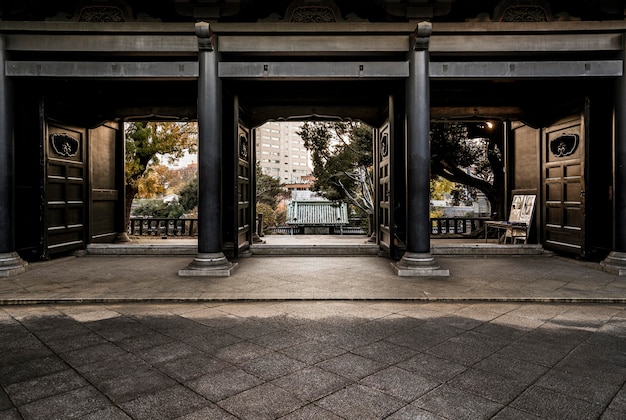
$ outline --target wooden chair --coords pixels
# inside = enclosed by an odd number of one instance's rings
[[[485,222],[485,242],[487,242],[488,236],[488,231],[491,229],[500,232],[504,231],[503,242],[506,244],[509,238],[512,244],[522,241],[525,245],[528,239],[536,200],[536,195],[528,195],[516,194],[513,197],[508,221],[489,221]]]

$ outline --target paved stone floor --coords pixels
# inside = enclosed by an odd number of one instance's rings
[[[0,418],[5,419],[256,419],[535,419],[624,419],[626,411],[626,304],[601,304],[518,302],[429,302],[372,300],[302,301],[265,301],[249,302],[53,304],[0,306]]]

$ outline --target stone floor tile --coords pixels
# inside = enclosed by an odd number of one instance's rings
[[[324,344],[314,340],[310,340],[298,345],[293,346],[285,349],[280,350],[280,352],[288,356],[301,361],[310,365],[312,365],[337,356],[346,353],[346,351],[337,347]]]
[[[381,393],[363,385],[355,384],[344,388],[316,402],[316,404],[329,411],[345,419],[365,420],[370,419],[382,419],[403,407],[404,403],[386,394]]]
[[[448,381],[445,385],[456,388],[505,405],[521,394],[527,387],[527,383],[519,382],[514,379],[500,375],[496,373],[470,368]]]
[[[447,418],[485,419],[490,418],[502,409],[502,405],[497,403],[469,393],[465,391],[442,385],[423,396],[413,403],[415,405],[425,410]]]
[[[537,381],[535,385],[565,394],[581,400],[589,402],[595,405],[606,406],[611,402],[619,388],[619,386],[595,380],[591,378],[565,372],[554,369],[548,372]]]
[[[142,372],[149,369],[150,365],[135,355],[130,353],[126,353],[118,358],[98,361],[90,364],[77,367],[77,371],[92,383],[99,383],[114,378],[124,376],[138,372]]]
[[[65,353],[76,350],[97,345],[107,344],[109,342],[97,333],[88,330],[85,334],[76,335],[71,337],[71,339],[63,338],[47,341],[48,346],[57,353]]]
[[[413,404],[411,404],[402,408],[393,414],[386,418],[386,420],[444,420],[444,418],[439,416],[435,414],[422,409]]]
[[[623,420],[624,416],[624,411],[622,410],[616,410],[609,408],[604,412],[603,412],[600,418],[602,420]]]
[[[108,342],[103,344],[99,344],[59,354],[69,364],[74,367],[84,366],[92,363],[115,359],[125,356],[128,352],[112,343]]]
[[[144,419],[148,420],[167,419],[177,418],[197,411],[202,408],[210,406],[212,404],[201,396],[188,389],[178,385],[158,391],[157,392],[139,397],[133,400],[121,404],[122,409],[130,415],[133,419],[138,420]]]
[[[498,354],[506,358],[512,358],[522,360],[549,368],[561,361],[570,352],[560,348],[552,348],[546,347],[536,344],[534,345],[522,344],[514,342],[499,351]]]
[[[592,378],[596,378],[600,381],[622,386],[626,377],[626,364],[622,358],[626,355],[618,352],[608,353],[604,353],[593,346],[580,346],[559,362],[556,366],[557,369],[576,375]]]
[[[110,406],[111,402],[91,386],[84,387],[34,401],[19,408],[20,413],[26,418],[35,420],[40,419],[46,419],[77,418]]]
[[[62,371],[16,383],[7,386],[6,388],[11,397],[12,402],[17,406],[21,406],[37,400],[49,397],[58,394],[84,387],[89,383],[75,371],[71,369],[67,369]]]
[[[350,353],[346,353],[341,355],[324,361],[317,364],[316,366],[349,379],[354,380],[359,380],[376,372],[386,366],[385,365],[367,358]]]
[[[425,350],[426,353],[467,366],[471,366],[490,356],[498,350],[499,345],[490,345],[487,343],[478,343],[473,340],[465,340],[454,337],[435,346]]]
[[[475,368],[494,373],[516,380],[516,381],[528,384],[534,383],[538,378],[548,371],[547,367],[519,359],[504,356],[499,352],[490,356],[473,366]]]
[[[212,405],[214,404],[194,412],[177,418],[176,420],[208,420],[206,419],[215,420],[237,420],[236,417],[228,413],[216,405]]]
[[[284,390],[272,384],[267,383],[248,390],[221,401],[217,404],[222,408],[242,420],[249,419],[253,420],[276,419],[294,411],[303,406],[301,400]]]
[[[585,401],[538,386],[532,386],[510,404],[510,406],[535,415],[545,419],[553,419],[558,420],[566,418],[578,419],[587,418],[598,418],[604,409],[604,408]]]
[[[216,373],[202,376],[186,383],[186,386],[213,402],[217,402],[230,397],[257,386],[264,382],[260,379],[240,369],[230,368]]]
[[[295,332],[282,329],[269,334],[251,339],[250,341],[263,347],[273,350],[278,350],[283,349],[297,345],[301,343],[303,339],[303,336]]]
[[[155,347],[173,342],[174,338],[170,337],[158,332],[151,331],[146,334],[139,334],[128,336],[116,341],[115,344],[124,349],[130,352],[136,353],[149,348]]]
[[[410,348],[401,346],[385,341],[378,341],[353,350],[352,353],[383,363],[387,365],[392,365],[403,361],[415,356],[418,352]]]
[[[17,409],[11,408],[13,409],[0,410],[0,417],[4,420],[23,420],[22,416]]]
[[[306,367],[306,364],[291,358],[283,354],[279,353],[270,352],[248,362],[243,364],[241,368],[250,373],[266,381],[270,381],[285,375],[296,371]]]
[[[271,350],[247,341],[241,341],[228,346],[217,349],[217,350],[213,356],[233,365],[239,366],[246,363],[267,353]]]
[[[417,375],[417,374],[395,367],[390,367],[362,379],[359,383],[366,386],[394,397],[405,402],[412,402],[441,384],[436,380]]]
[[[412,358],[397,364],[397,367],[407,370],[422,376],[434,378],[440,382],[444,382],[466,370],[468,366],[448,360],[440,358],[436,356],[424,353],[420,353]]]
[[[160,371],[177,380],[183,382],[208,374],[212,374],[231,367],[228,363],[212,357],[205,354],[199,353],[158,364],[156,366]]]
[[[81,417],[81,420],[133,420],[118,407],[108,407],[103,409],[87,414]]]
[[[4,410],[7,410],[14,407],[13,403],[11,401],[8,396],[5,392],[3,388],[0,386],[0,412]]]
[[[394,344],[407,347],[416,351],[423,351],[433,347],[445,341],[446,338],[436,334],[432,334],[430,330],[424,331],[417,329],[413,330],[403,331],[385,338],[385,340]]]
[[[199,350],[185,343],[179,342],[171,342],[138,351],[135,354],[142,359],[151,364],[159,364],[190,356],[199,352]]]
[[[617,411],[621,411],[622,413],[626,412],[626,383],[614,396],[608,408]]]
[[[351,383],[351,381],[343,377],[317,367],[310,367],[292,373],[272,381],[272,384],[276,385],[289,392],[304,401],[314,401],[323,397]]]
[[[154,369],[147,369],[142,371],[136,371],[131,374],[116,377],[95,384],[100,391],[113,401],[117,403],[123,403],[168,387],[175,385],[177,381]]]
[[[342,418],[337,416],[330,412],[314,404],[310,404],[303,407],[292,412],[285,416],[280,418],[280,420],[342,420]]]
[[[216,330],[208,334],[199,335],[191,334],[185,337],[180,338],[180,340],[193,346],[205,352],[213,352],[218,349],[232,345],[244,341],[243,339],[239,338],[220,330]]]
[[[8,364],[4,359],[3,353],[3,362],[0,366],[0,384],[5,385],[28,380],[67,369],[68,365],[61,359],[55,355],[44,357],[39,357],[38,351],[37,354],[32,354],[35,358],[14,364]],[[28,352],[23,356],[28,358]],[[50,354],[50,350],[46,353]]]
[[[275,324],[261,320],[253,319],[255,320],[246,320],[232,327],[223,330],[225,331],[233,336],[248,340],[274,333],[278,328]]]
[[[540,418],[536,416],[529,413],[524,412],[511,407],[505,407],[492,418],[492,420],[539,420]]]

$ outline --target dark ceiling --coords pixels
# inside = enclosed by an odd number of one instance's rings
[[[41,21],[47,20],[70,21],[89,19],[105,21],[145,21],[184,22],[205,19],[224,22],[255,22],[259,20],[284,20],[290,6],[323,7],[336,7],[339,11],[338,20],[364,20],[374,22],[405,21],[417,19],[446,22],[462,22],[468,20],[499,20],[498,11],[510,6],[521,7],[540,7],[549,11],[549,20],[624,20],[624,0],[392,0],[335,0],[334,4],[329,0],[105,0],[2,0],[0,8],[0,19],[22,21],[26,20]],[[106,14],[107,8],[116,12]]]

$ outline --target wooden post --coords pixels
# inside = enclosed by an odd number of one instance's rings
[[[428,22],[421,22],[411,36],[409,54],[409,74],[406,90],[406,114],[407,122],[406,147],[407,226],[406,251],[399,262],[392,264],[397,275],[402,276],[449,276],[449,271],[440,268],[430,253],[430,220],[429,216],[430,196],[430,100],[429,55],[428,48],[433,26]]]
[[[198,216],[198,256],[184,269],[179,271],[179,276],[229,276],[237,264],[231,263],[222,252],[222,216],[221,211],[222,197],[221,193],[222,183],[222,105],[221,84],[218,73],[218,53],[215,47],[216,37],[211,30],[209,24],[205,22],[197,22],[196,27],[196,34],[198,38],[199,54],[198,104],[198,163],[199,191]]]
[[[0,277],[6,277],[26,271],[28,265],[20,258],[15,249],[15,218],[14,205],[15,201],[14,186],[14,151],[12,103],[11,88],[11,82],[5,74],[5,59],[4,38],[0,36],[0,222],[3,226],[0,230]]]

